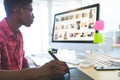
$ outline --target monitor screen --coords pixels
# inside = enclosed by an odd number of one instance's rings
[[[92,4],[94,5],[90,5],[88,6],[82,7],[75,9],[59,13],[55,14],[54,19],[53,29],[52,38],[52,42],[66,42],[81,43],[93,43],[94,38],[93,35],[95,32],[94,26],[95,22],[95,21],[99,19],[99,4]]]

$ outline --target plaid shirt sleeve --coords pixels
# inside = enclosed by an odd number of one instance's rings
[[[24,55],[23,62],[23,67],[21,68],[26,69],[24,68],[29,68],[28,60],[27,60],[25,56]],[[25,55],[25,50],[24,53]]]
[[[0,43],[0,71],[1,69],[1,56],[2,48],[1,50],[2,47]]]

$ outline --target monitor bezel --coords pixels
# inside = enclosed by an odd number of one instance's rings
[[[69,43],[94,43],[94,41],[92,40],[88,40],[84,41],[80,40],[82,41],[72,41],[74,40],[70,41],[68,41],[58,40],[60,41],[54,40],[54,32],[55,26],[54,28],[55,24],[55,20],[57,15],[59,15],[72,12],[76,11],[81,10],[92,8],[96,7],[97,11],[96,12],[97,17],[96,15],[96,20],[99,20],[99,17],[100,5],[99,3],[96,4],[94,4],[82,7],[71,10],[66,11],[64,12],[58,13],[54,15],[54,21],[52,35],[52,42],[56,42]],[[97,32],[99,32],[98,30]],[[96,30],[95,31],[96,33]]]

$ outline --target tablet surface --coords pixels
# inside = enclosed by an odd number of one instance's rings
[[[78,69],[76,68],[71,68],[70,71],[70,75],[66,74],[64,77],[64,80],[95,80],[89,76]]]

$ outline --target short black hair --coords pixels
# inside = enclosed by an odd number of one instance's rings
[[[24,7],[28,5],[30,3],[32,3],[32,0],[4,0],[4,6],[6,13],[6,15],[9,15],[12,10],[17,7]]]

